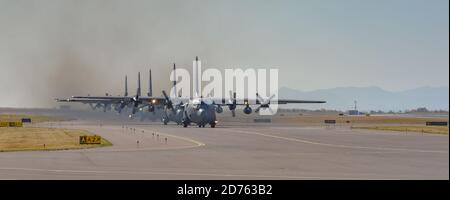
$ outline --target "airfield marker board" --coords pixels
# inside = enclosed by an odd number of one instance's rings
[[[448,126],[448,122],[442,121],[428,121],[430,122],[426,122],[426,126]]]
[[[23,123],[21,122],[0,122],[0,127],[23,127]]]
[[[336,124],[336,120],[324,120],[324,123],[327,124]]]
[[[79,140],[79,144],[101,144],[101,136],[93,135],[95,136],[80,136]]]
[[[22,118],[21,121],[23,123],[31,123],[32,122],[31,118]]]

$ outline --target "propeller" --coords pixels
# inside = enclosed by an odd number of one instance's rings
[[[100,108],[103,106],[99,103],[98,102],[95,106],[95,109]]]
[[[138,86],[136,94],[131,100],[133,103],[133,107],[132,112],[133,116],[138,110],[138,107],[140,103],[141,103],[139,98],[141,94],[140,77],[140,72],[138,72]]]
[[[166,92],[163,90],[162,92],[165,99],[166,100],[165,105],[166,105],[168,109],[172,109],[173,108],[173,104]]]
[[[90,106],[92,110],[96,110],[96,106],[95,106],[91,103],[89,103],[89,107]],[[70,100],[71,99],[67,99],[68,103]]]
[[[139,94],[138,94],[132,98],[131,101],[133,105],[132,114],[135,114],[137,112],[139,104],[140,104]]]
[[[236,116],[235,112],[236,106],[236,92],[234,92],[230,91],[230,97],[228,106],[230,111],[231,111],[232,115],[232,117],[235,117]]]
[[[221,105],[220,104],[216,104],[213,100],[212,105],[215,106],[215,109],[217,113],[222,113],[223,111],[223,109]]]
[[[255,113],[258,113],[262,107],[262,109],[268,109],[272,112],[273,112],[271,108],[270,107],[270,102],[275,96],[275,94],[274,94],[268,98],[267,99],[263,99],[257,92],[256,95],[257,99],[260,104],[260,106],[259,107],[255,109]]]
[[[119,114],[121,113],[123,109],[127,104],[125,101],[121,101],[117,107],[116,110]]]
[[[104,104],[103,111],[104,112],[105,112],[110,109],[109,104]]]
[[[132,114],[135,114],[138,110],[139,102],[136,100],[135,100],[133,105]]]

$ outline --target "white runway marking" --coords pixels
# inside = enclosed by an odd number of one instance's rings
[[[266,179],[264,178],[287,179],[327,179],[346,180],[344,179],[351,180],[358,180],[362,178],[337,177],[329,177],[323,176],[325,177],[313,176],[282,176],[262,175],[240,174],[224,174],[202,173],[192,173],[170,172],[165,172],[143,171],[126,171],[114,170],[108,171],[86,170],[69,170],[49,169],[27,168],[0,168],[0,170],[21,171],[47,172],[50,173],[61,173],[68,174],[66,173],[83,174],[116,174],[147,175],[164,175],[187,176],[196,176],[225,177],[248,178],[259,178]]]
[[[71,150],[67,150],[68,152],[73,151],[100,152],[131,152],[146,151],[155,150],[153,151],[160,150],[170,150],[187,149],[189,148],[200,147],[196,145],[197,146],[187,146],[169,147],[160,147],[140,148],[132,148],[114,149],[98,149],[100,148],[94,149],[95,148],[89,149]]]
[[[248,131],[233,129],[232,132],[238,132],[246,134],[259,135],[261,136],[274,138],[291,141],[304,143],[309,144],[325,146],[340,148],[361,149],[376,150],[397,151],[415,152],[426,153],[450,153],[447,151],[430,150],[412,149],[399,148],[377,147],[356,146],[348,145],[344,145],[325,143],[318,142],[301,139],[285,137],[260,133],[258,132]],[[230,130],[226,130],[230,132],[232,131]]]
[[[163,136],[174,138],[196,144],[194,145],[187,146],[167,147],[161,147],[133,148],[113,149],[96,148],[88,149],[78,149],[68,150],[68,152],[75,151],[79,151],[100,152],[135,152],[139,151],[160,150],[172,150],[185,149],[199,147],[205,146],[207,144],[192,139],[179,136],[177,136],[165,133],[158,132],[153,130],[136,128],[136,130],[140,131],[144,130],[145,131],[150,131],[160,135]]]
[[[179,136],[177,136],[169,134],[159,132],[151,130],[151,131],[159,134],[162,135],[169,137],[176,138],[182,140],[189,141],[187,142],[195,143],[197,147],[201,146],[205,146],[206,144],[192,139]],[[144,130],[148,131],[148,129],[136,129],[139,130]]]

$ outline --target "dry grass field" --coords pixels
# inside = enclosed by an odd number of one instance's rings
[[[343,116],[327,114],[329,115],[305,115],[288,113],[290,114],[279,114],[272,120],[277,123],[285,123],[308,124],[324,124],[324,120],[336,120],[336,125],[347,125],[353,128],[364,129],[391,131],[414,132],[438,134],[448,134],[449,132],[448,126],[426,126],[426,122],[431,121],[443,121],[448,122],[448,118],[442,117],[436,117],[430,118],[424,117],[390,116],[367,116],[363,115],[357,116]]]
[[[328,115],[295,115],[289,114],[291,115],[286,115],[282,116],[278,115],[274,118],[274,122],[299,123],[313,123],[311,124],[320,123],[324,123],[324,120],[336,120],[336,124],[350,124],[348,125],[357,124],[377,124],[390,125],[394,124],[399,125],[425,125],[427,121],[447,121],[448,123],[448,118],[441,117],[437,118],[426,118],[416,117],[394,116],[350,116]]]
[[[22,118],[30,118],[32,121],[32,123],[38,123],[52,121],[59,121],[63,120],[63,119],[55,117],[47,116],[29,115],[25,115],[7,114],[4,114],[0,115],[0,121],[21,121]]]
[[[448,135],[449,131],[448,127],[444,126],[445,127],[439,126],[354,126],[351,128],[364,129],[375,130],[394,131],[398,131],[407,133],[408,132],[430,133],[433,134],[444,134]]]
[[[4,127],[0,129],[0,151],[14,151],[37,150],[60,150],[75,149],[88,148],[108,146],[112,145],[110,142],[102,138],[101,144],[87,145],[86,144],[80,145],[79,142],[79,136],[86,135],[94,135],[84,130],[58,129],[60,128],[31,128],[26,127],[14,128],[8,128]]]
[[[78,130],[51,128],[27,127],[26,122],[23,127],[0,127],[0,152],[5,151],[17,151],[40,150],[58,150],[75,149],[100,147],[113,145],[110,142],[102,138],[101,144],[79,145],[79,136],[86,135],[93,135],[93,134],[83,130]],[[9,122],[21,121],[22,118],[31,118],[33,124],[38,123],[54,121],[61,121],[62,119],[54,117],[31,115],[22,115],[4,114],[0,116],[0,122]]]

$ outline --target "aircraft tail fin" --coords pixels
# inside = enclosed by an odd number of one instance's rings
[[[176,86],[177,82],[176,78],[177,80],[176,71],[176,65],[174,62],[173,67],[173,93],[174,97],[177,97],[177,91]]]
[[[128,96],[128,89],[127,80],[127,76],[125,76],[125,86],[124,90],[125,88],[124,95],[124,96]]]
[[[193,72],[194,76],[194,89],[193,87],[194,93],[194,98],[198,98],[200,95],[201,81],[201,77],[198,76],[201,76],[201,62],[199,62],[198,57],[197,55],[196,58],[194,62],[194,68]]]
[[[151,97],[152,95],[152,79],[151,70],[149,70],[149,87],[148,91],[147,96]]]
[[[139,96],[141,96],[141,85],[140,82],[141,84],[140,77],[140,72],[138,72],[138,86],[136,95]]]

